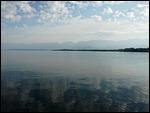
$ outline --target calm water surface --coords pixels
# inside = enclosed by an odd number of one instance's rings
[[[123,111],[126,112],[130,111],[137,112],[141,111],[148,112],[149,110],[149,53],[118,52],[93,52],[71,51],[67,52],[63,51],[28,51],[2,50],[1,55],[1,111],[46,111],[50,112],[65,111],[98,112],[108,112],[106,111],[115,112]]]

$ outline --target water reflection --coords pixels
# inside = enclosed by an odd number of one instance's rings
[[[123,112],[131,111],[135,112],[140,111],[149,111],[149,90],[147,86],[143,83],[135,79],[123,78],[101,77],[97,76],[79,75],[66,75],[62,73],[43,73],[31,71],[4,71],[3,69],[1,79],[1,111],[27,111],[25,112],[34,111],[49,111],[53,112],[60,111],[76,111],[76,112],[80,111],[86,112],[86,111],[90,112],[94,111],[97,112],[118,112],[125,111]]]

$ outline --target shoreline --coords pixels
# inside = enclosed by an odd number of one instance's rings
[[[22,51],[20,50],[29,51],[84,51],[99,52],[149,52],[149,48],[126,48],[124,49],[1,49],[4,50],[19,50]]]

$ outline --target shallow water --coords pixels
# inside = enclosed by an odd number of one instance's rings
[[[149,53],[120,52],[94,52],[72,51],[28,51],[6,50],[1,52],[1,111],[27,111],[25,112],[34,111],[51,111],[55,112],[60,111],[85,111],[105,112],[110,111],[110,112],[129,111],[137,112],[141,111],[148,112],[149,110]]]

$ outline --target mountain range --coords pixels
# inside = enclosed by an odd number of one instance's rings
[[[137,48],[142,47],[140,48],[145,48],[149,47],[149,39],[130,39],[126,40],[122,40],[118,41],[110,40],[92,40],[86,41],[72,42],[70,41],[62,43],[55,42],[51,43],[53,42],[47,43],[35,43],[27,44],[19,43],[21,44],[7,43],[2,43],[1,46],[2,49],[114,49],[131,48],[129,47]]]

